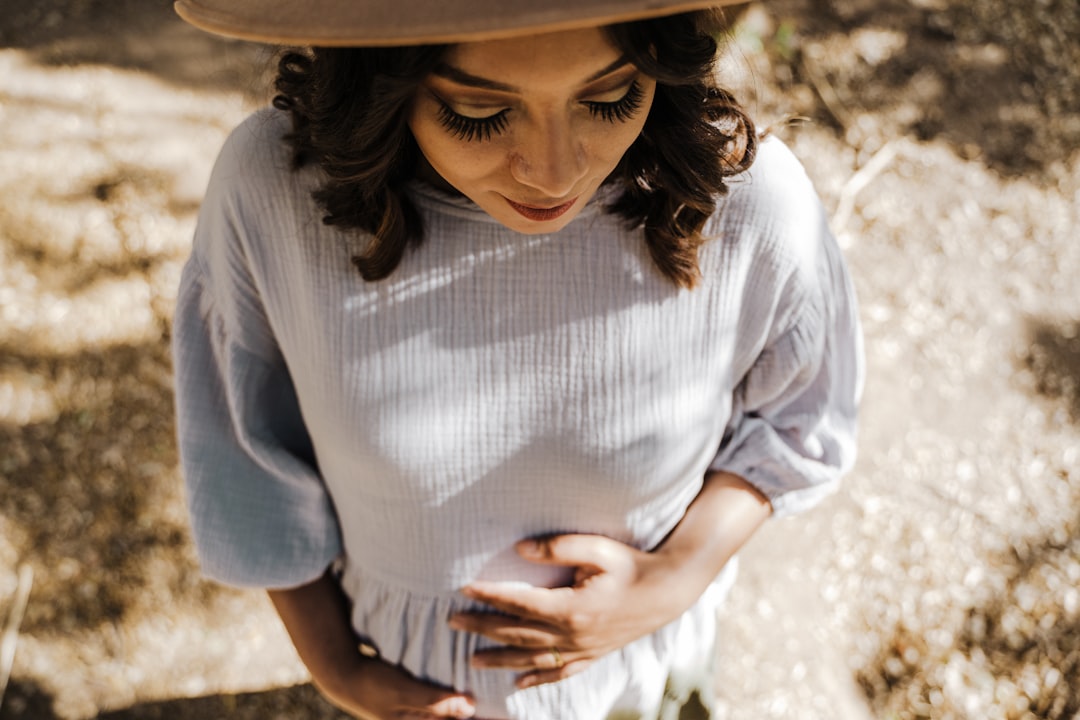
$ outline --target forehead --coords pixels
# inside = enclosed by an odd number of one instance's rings
[[[443,61],[455,68],[469,74],[521,88],[537,85],[561,84],[568,85],[580,84],[620,59],[621,53],[601,27],[594,27],[534,35],[508,39],[463,43],[450,47]]]

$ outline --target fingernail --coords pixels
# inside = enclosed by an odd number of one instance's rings
[[[533,539],[519,541],[518,548],[519,552],[523,554],[534,555],[539,554],[540,550],[539,542]]]
[[[456,716],[465,718],[472,717],[475,713],[475,706],[469,701],[463,698],[459,698],[452,701],[448,709],[450,713]]]
[[[525,689],[530,687],[536,684],[536,680],[535,676],[531,675],[526,675],[521,677],[517,680],[516,684],[519,689]]]

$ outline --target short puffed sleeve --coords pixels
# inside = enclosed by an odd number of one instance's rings
[[[863,348],[855,294],[844,259],[828,227],[827,217],[800,165],[785,147],[773,142],[757,171],[758,193],[769,192],[770,200],[755,211],[770,218],[758,226],[767,228],[769,258],[770,280],[749,283],[758,295],[747,298],[748,308],[772,307],[772,314],[753,323],[764,330],[748,367],[735,388],[732,414],[719,451],[710,467],[742,476],[769,498],[776,516],[788,515],[809,508],[835,489],[842,474],[852,467],[856,453],[856,417],[863,384]],[[767,178],[765,174],[780,175],[780,181]]]
[[[244,158],[251,142],[249,124],[235,132],[218,159],[199,218],[192,255],[182,275],[173,327],[173,346],[179,446],[194,539],[203,571],[209,577],[228,584],[274,588],[294,587],[318,577],[342,552],[335,510],[321,479],[290,373],[276,342],[247,259],[247,246],[257,240],[243,209]]]

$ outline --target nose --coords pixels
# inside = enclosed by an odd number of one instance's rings
[[[541,193],[547,198],[562,199],[571,194],[587,171],[586,152],[567,119],[549,118],[533,127],[522,137],[522,141],[510,158],[510,171],[516,181]]]

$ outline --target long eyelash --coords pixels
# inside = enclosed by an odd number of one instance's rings
[[[440,106],[438,116],[440,122],[452,135],[465,142],[490,140],[492,136],[500,134],[507,128],[506,109],[486,118],[473,118],[462,115],[454,111],[446,104],[440,101]]]
[[[632,118],[641,108],[645,95],[644,91],[638,82],[634,80],[624,96],[615,102],[585,102],[593,116],[612,123],[619,122],[625,122]]]

